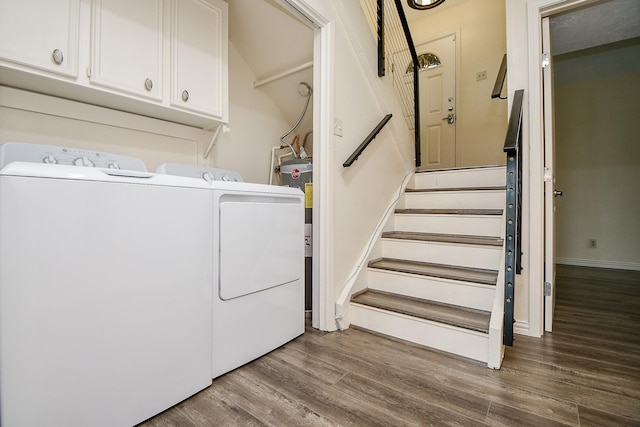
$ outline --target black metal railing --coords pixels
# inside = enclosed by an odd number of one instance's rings
[[[500,68],[497,75],[493,90],[492,91],[491,97],[492,99],[496,98],[505,99],[507,98],[501,96],[504,83],[506,78],[507,68],[507,56],[508,55],[504,54],[501,64]]]
[[[521,273],[521,265],[522,249],[521,242],[522,220],[522,155],[521,151],[522,135],[523,100],[524,90],[515,90],[504,147],[504,151],[507,155],[506,186],[506,219],[505,250],[505,281],[504,304],[504,327],[503,344],[513,346],[514,305],[515,275]]]
[[[385,47],[384,14],[384,0],[377,0],[377,46],[378,68],[378,77],[384,77],[386,73],[385,66],[386,61],[385,54]]]
[[[402,0],[394,0],[395,8],[397,15],[391,22],[399,22],[406,47],[410,54],[413,67],[413,116],[415,155],[415,164],[417,168],[421,166],[420,126],[419,83],[419,75],[420,65],[406,16],[402,4]],[[390,25],[385,25],[385,13],[384,0],[377,0],[378,66],[378,76],[385,76],[385,33]],[[401,67],[393,71],[397,73],[404,73],[404,68]],[[390,24],[394,28],[398,27]]]
[[[393,114],[387,114],[376,126],[371,132],[343,164],[343,167],[349,167],[357,160],[360,155],[367,147],[391,118]]]

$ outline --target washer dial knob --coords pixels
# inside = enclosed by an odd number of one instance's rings
[[[94,167],[94,164],[89,158],[85,156],[82,156],[77,158],[72,163],[77,166]]]
[[[206,181],[210,183],[214,181],[214,176],[209,172],[205,172],[204,174],[203,172],[202,178]]]
[[[57,162],[56,158],[52,155],[49,155],[43,158],[43,163],[48,164],[56,164]]]
[[[116,162],[111,162],[107,165],[109,169],[120,169],[120,167],[118,163]]]

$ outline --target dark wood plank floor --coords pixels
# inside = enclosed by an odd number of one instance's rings
[[[507,348],[502,370],[495,371],[475,362],[354,329],[326,334],[308,327],[303,336],[262,358],[215,380],[209,388],[144,423],[143,427],[180,426],[398,426],[455,425],[550,426],[561,425],[584,426],[640,426],[640,273],[559,265],[555,330],[540,339],[518,336],[513,348]]]

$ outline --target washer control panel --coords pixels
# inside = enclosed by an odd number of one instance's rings
[[[146,166],[141,160],[133,157],[81,149],[16,142],[9,142],[0,146],[0,168],[1,168],[12,162],[21,162],[53,164],[116,169],[121,169],[134,171],[147,172]]]
[[[237,182],[244,182],[239,172],[222,169],[196,166],[190,165],[170,163],[166,163],[159,166],[156,171],[156,173],[202,179],[208,182],[220,181]]]

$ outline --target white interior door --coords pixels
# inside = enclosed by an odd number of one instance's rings
[[[456,166],[456,86],[455,82],[456,60],[456,51],[455,46],[456,34],[452,34],[417,46],[417,52],[418,56],[428,53],[434,53],[440,61],[440,65],[421,70],[419,76],[421,137],[421,156],[422,164],[421,169],[436,169],[452,167]]]
[[[544,277],[545,311],[544,329],[548,332],[552,331],[553,316],[555,305],[555,296],[556,288],[555,279],[556,275],[555,260],[555,196],[563,194],[555,190],[555,171],[554,162],[555,154],[553,112],[553,74],[551,58],[549,18],[545,16],[542,20],[542,45],[543,87],[544,125],[544,155],[545,173],[544,177],[545,205],[545,241],[544,245],[545,255]]]

